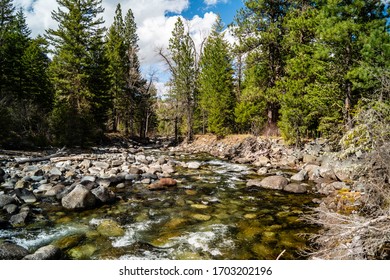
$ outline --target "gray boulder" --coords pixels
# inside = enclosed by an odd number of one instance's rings
[[[22,208],[18,214],[11,216],[9,222],[13,227],[17,227],[24,226],[27,218],[29,214],[29,212],[28,208]]]
[[[90,190],[89,190],[84,186],[80,184],[79,184],[68,194],[62,198],[61,203],[62,201],[62,206],[68,209],[80,209],[93,208],[96,204],[96,199],[95,194],[94,196]]]
[[[23,260],[54,260],[59,259],[61,253],[60,249],[53,245],[48,245],[38,249],[37,251],[32,254],[28,255],[23,258]]]
[[[24,257],[29,254],[28,250],[23,247],[16,244],[10,243],[2,243],[4,244],[0,244],[0,260],[20,260]]]
[[[291,180],[300,182],[304,181],[308,179],[308,172],[304,169],[303,169],[296,174],[291,177]]]
[[[277,176],[270,176],[263,179],[260,183],[261,187],[268,189],[281,190],[289,183],[287,179],[285,177],[276,175]]]
[[[109,203],[114,201],[115,199],[115,194],[104,186],[99,186],[91,191],[94,196],[103,203]]]
[[[307,192],[307,188],[304,186],[299,184],[293,183],[291,183],[284,187],[283,190],[287,192],[292,193],[300,194],[305,193]]]
[[[8,195],[0,195],[0,208],[1,208],[9,204],[13,204],[11,203],[15,202],[14,198]]]

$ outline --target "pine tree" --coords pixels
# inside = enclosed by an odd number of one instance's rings
[[[259,112],[259,119],[267,118],[267,126],[271,131],[275,128],[279,115],[278,111],[280,106],[278,98],[280,91],[277,87],[277,82],[281,80],[284,75],[285,67],[284,52],[282,42],[285,32],[283,24],[289,5],[289,1],[281,0],[276,1],[260,0],[249,0],[245,2],[245,8],[240,11],[236,18],[236,30],[237,36],[242,40],[241,51],[247,54],[246,63],[246,81],[244,82],[247,92],[242,94],[246,96],[242,102],[246,102],[246,98],[254,101],[252,108],[258,108],[265,103],[266,107],[264,112]],[[246,113],[243,109],[246,105],[241,103],[236,111],[237,118],[242,119],[239,113]]]
[[[109,28],[106,41],[106,56],[109,64],[108,69],[110,84],[109,90],[111,101],[111,117],[112,129],[114,132],[118,130],[118,126],[123,113],[121,109],[123,104],[123,100],[126,94],[127,59],[124,35],[124,24],[122,14],[121,5],[118,3],[115,13],[114,21],[111,27]]]
[[[146,82],[141,73],[138,55],[139,50],[138,41],[137,28],[132,10],[129,9],[125,17],[124,30],[124,34],[126,54],[127,69],[126,78],[127,86],[126,94],[125,127],[125,132],[134,136],[136,129],[139,133],[138,134],[140,138],[145,138],[145,123],[143,110],[147,109],[141,104],[145,104],[148,93],[146,86]]]
[[[96,77],[96,70],[101,68],[100,61],[95,57],[102,54],[103,43],[102,39],[104,32],[103,23],[103,19],[98,17],[104,10],[101,5],[102,0],[57,0],[59,7],[57,11],[53,11],[52,16],[54,20],[58,22],[58,29],[54,30],[50,28],[47,32],[47,38],[54,48],[54,56],[50,69],[52,80],[56,93],[55,100],[56,102],[52,117],[52,122],[54,131],[57,137],[57,142],[73,145],[84,145],[96,135],[98,126],[94,121],[93,111],[99,104],[99,92],[95,92],[96,88],[92,86]]]
[[[320,89],[314,84],[320,81],[319,75],[322,75],[322,80],[324,80],[323,70],[321,66],[321,62],[316,54],[316,45],[314,44],[318,25],[317,17],[318,13],[318,5],[313,1],[291,1],[291,5],[285,19],[284,26],[286,33],[283,39],[283,45],[286,52],[286,70],[285,77],[279,82],[279,86],[282,90],[280,97],[281,106],[280,111],[281,116],[278,125],[284,138],[290,143],[300,144],[303,137],[310,131],[315,133],[318,126],[319,106],[312,102],[311,97],[314,89]],[[332,82],[326,79],[325,83],[329,84]],[[327,89],[326,85],[321,89]],[[322,90],[321,95],[326,93]]]
[[[177,109],[183,111],[183,114],[175,113],[175,135],[176,141],[178,136],[178,125],[181,121],[179,119],[182,115],[185,120],[183,123],[187,142],[188,141],[192,141],[194,133],[194,116],[195,102],[197,98],[197,84],[198,66],[197,55],[194,43],[188,31],[186,31],[182,19],[179,17],[172,32],[172,36],[169,41],[169,48],[168,46],[169,55],[165,55],[160,50],[160,55],[164,58],[169,67],[170,71],[172,75],[170,83],[171,89],[171,96],[175,104],[178,104]]]
[[[234,119],[235,97],[233,79],[232,59],[229,52],[229,45],[224,39],[222,19],[218,17],[213,27],[210,35],[206,42],[200,61],[199,88],[199,104],[208,117],[208,131],[218,135],[223,136],[234,131]]]
[[[353,127],[352,114],[353,108],[357,103],[361,96],[361,92],[354,84],[359,72],[358,70],[363,59],[362,54],[362,49],[367,36],[370,37],[372,33],[379,28],[383,31],[386,24],[384,11],[385,11],[384,3],[379,0],[375,0],[365,1],[361,0],[359,1],[326,1],[321,11],[319,19],[321,22],[318,33],[323,49],[329,56],[329,70],[334,68],[334,74],[333,79],[337,82],[342,94],[343,104],[343,120],[347,130]]]

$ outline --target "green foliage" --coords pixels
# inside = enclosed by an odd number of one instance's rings
[[[47,121],[47,115],[50,111],[52,107],[52,95],[51,86],[47,72],[49,60],[46,54],[45,42],[42,38],[30,39],[30,31],[25,21],[25,17],[22,10],[15,11],[10,1],[0,1],[0,63],[0,96],[2,121],[0,123],[1,136],[0,145],[17,148],[24,146],[39,145],[46,145],[48,141]]]
[[[104,107],[101,97],[103,93],[99,87],[93,86],[104,81],[101,70],[105,67],[102,57],[104,51],[103,44],[103,37],[105,29],[101,26],[104,22],[101,18],[97,18],[104,10],[101,6],[101,0],[86,0],[82,1],[56,0],[60,8],[52,13],[53,19],[57,21],[59,25],[58,30],[48,29],[47,38],[54,48],[54,57],[50,67],[51,78],[55,89],[55,108],[52,115],[51,121],[58,144],[83,145],[93,139],[93,136],[100,130],[96,122],[92,121],[94,112],[100,107]],[[86,127],[88,132],[93,131],[89,134],[84,134]],[[62,126],[64,130],[58,129]],[[105,84],[100,84],[103,88]]]
[[[228,43],[224,40],[223,27],[220,16],[213,27],[211,34],[207,40],[200,60],[199,89],[199,103],[201,110],[205,112],[207,116],[208,127],[208,131],[218,135],[223,136],[234,131],[234,119],[235,97],[233,79],[232,59],[231,58]]]
[[[194,114],[198,92],[197,78],[198,76],[198,66],[197,55],[194,42],[190,35],[189,31],[185,29],[182,19],[179,17],[176,22],[169,41],[168,54],[164,54],[161,50],[160,53],[169,67],[171,74],[170,89],[170,96],[174,103],[175,104],[179,104],[179,106],[175,107],[178,110],[183,111],[183,114],[176,113],[175,122],[175,139],[177,139],[179,130],[178,125],[180,123],[188,141],[193,140],[194,128]],[[178,119],[179,117],[184,118],[185,122]]]

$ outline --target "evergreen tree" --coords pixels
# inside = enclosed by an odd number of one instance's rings
[[[114,132],[118,130],[118,126],[122,115],[123,100],[126,95],[126,90],[127,62],[127,58],[124,34],[124,24],[122,14],[121,6],[119,3],[115,12],[114,21],[107,34],[106,53],[107,59],[109,63],[108,68],[110,83],[109,91],[111,100],[111,117],[112,129]]]
[[[133,136],[137,134],[143,139],[145,136],[145,120],[143,119],[145,107],[145,100],[147,96],[146,80],[142,77],[138,55],[139,51],[137,29],[133,13],[131,8],[127,13],[123,21],[121,6],[117,5],[116,13],[113,24],[110,28],[107,37],[107,57],[109,62],[109,66],[108,70],[110,78],[110,93],[112,100],[112,110],[111,115],[112,121],[112,127],[115,132],[120,125],[125,134]]]
[[[222,136],[232,132],[234,129],[234,119],[235,97],[233,79],[232,59],[229,52],[229,44],[224,40],[223,25],[220,17],[218,17],[216,22],[213,26],[212,31],[206,42],[200,61],[199,88],[199,104],[208,117],[208,131]]]
[[[164,55],[161,50],[159,55],[162,55],[169,67],[172,75],[170,83],[171,87],[171,95],[175,104],[179,104],[176,109],[183,111],[183,114],[175,114],[175,137],[177,140],[178,132],[179,116],[183,116],[185,120],[183,129],[185,132],[187,142],[193,140],[194,128],[194,117],[195,101],[197,97],[197,84],[198,66],[196,50],[194,43],[188,31],[186,31],[182,19],[179,17],[172,32],[172,36],[169,41],[169,48],[168,46],[169,55]]]
[[[321,23],[319,26],[318,37],[325,53],[329,55],[329,70],[334,73],[333,80],[337,83],[342,94],[342,97],[337,97],[338,100],[343,99],[343,120],[347,129],[351,129],[353,125],[352,118],[352,110],[361,96],[361,90],[354,86],[355,80],[358,80],[360,66],[363,59],[362,52],[364,41],[376,30],[381,29],[382,33],[386,24],[384,10],[384,4],[381,0],[359,1],[330,1],[326,1],[320,12],[319,19]]]
[[[54,56],[50,69],[52,81],[55,89],[55,106],[52,117],[52,125],[58,142],[73,145],[84,145],[96,135],[98,126],[94,119],[93,110],[98,107],[101,100],[97,88],[92,86],[96,81],[97,70],[102,68],[100,57],[103,52],[103,43],[102,38],[105,30],[102,26],[104,19],[98,17],[104,10],[101,5],[102,0],[57,0],[59,7],[57,11],[53,11],[52,16],[58,24],[58,30],[49,29],[46,36],[54,48]]]
[[[270,130],[274,129],[279,116],[278,111],[280,106],[278,97],[280,93],[276,83],[281,80],[284,75],[285,67],[284,52],[282,42],[285,32],[283,24],[289,5],[289,1],[281,0],[276,1],[262,0],[249,0],[245,2],[245,8],[240,11],[236,18],[236,31],[237,35],[242,41],[241,49],[247,54],[246,65],[247,70],[245,74],[246,80],[245,84],[247,93],[243,92],[246,97],[240,102],[246,102],[248,99],[254,102],[250,112],[254,108],[260,108],[261,104],[266,104],[265,113],[259,112],[260,118],[266,117],[267,121],[267,125]],[[240,113],[246,113],[246,104],[240,103],[236,112],[237,118],[242,120]]]
[[[138,41],[137,28],[132,10],[129,9],[125,17],[124,30],[124,34],[127,63],[126,83],[127,83],[126,97],[125,122],[125,132],[128,134],[135,135],[137,130],[139,137],[144,138],[146,137],[145,132],[145,123],[144,114],[146,109],[144,106],[149,93],[148,92],[146,82],[141,73],[138,55],[139,50]]]

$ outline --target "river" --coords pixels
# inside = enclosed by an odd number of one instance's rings
[[[32,211],[41,212],[41,218],[22,228],[0,229],[0,240],[8,240],[24,247],[32,252],[45,245],[54,244],[62,249],[64,259],[146,259],[150,260],[163,259],[275,259],[283,252],[282,259],[306,259],[302,252],[310,246],[308,233],[315,233],[318,229],[301,220],[302,215],[312,212],[314,194],[291,194],[280,191],[246,187],[246,180],[260,177],[250,165],[234,164],[205,155],[183,154],[173,159],[181,162],[196,161],[201,163],[200,169],[190,169],[178,167],[173,177],[179,182],[178,186],[162,191],[150,191],[141,183],[126,183],[125,187],[116,191],[120,199],[116,203],[85,211],[66,211],[60,206],[42,203]],[[147,150],[146,154],[157,156],[162,155],[160,150]]]

